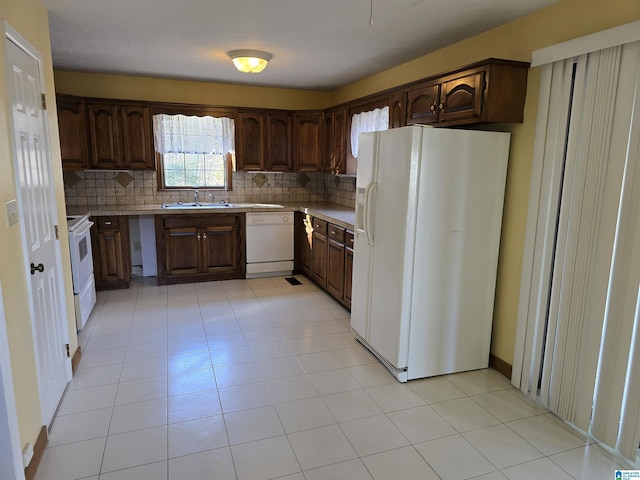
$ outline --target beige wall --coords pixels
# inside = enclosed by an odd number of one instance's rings
[[[259,87],[153,78],[60,71],[55,71],[56,92],[91,97],[124,99],[230,106],[286,109],[290,110],[305,109],[322,109],[329,105],[332,96],[329,92],[276,88]]]
[[[16,197],[10,125],[11,113],[6,94],[5,50],[0,48],[0,157],[0,261],[0,283],[2,284],[18,417],[21,445],[29,442],[33,445],[42,426],[41,412],[36,375],[36,364],[27,293],[27,278],[23,257],[21,232],[18,224],[8,228],[4,203]],[[47,14],[39,0],[1,0],[0,5],[0,16],[42,54],[44,62],[43,67],[46,86],[46,95],[50,100],[55,97]],[[67,309],[72,352],[77,348],[71,275],[69,267],[69,251],[66,233],[66,219],[56,112],[54,107],[48,110],[48,119],[58,215],[61,226],[61,249],[63,257]]]

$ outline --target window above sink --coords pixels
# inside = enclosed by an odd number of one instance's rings
[[[226,117],[197,116],[158,114],[153,116],[154,136],[154,147],[156,152],[158,168],[158,189],[163,190],[193,188],[202,188],[231,190],[232,157],[234,153],[234,119]]]

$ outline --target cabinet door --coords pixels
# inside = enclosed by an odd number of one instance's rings
[[[338,300],[342,302],[344,291],[344,271],[345,255],[344,244],[338,242],[329,238],[327,248],[327,264],[326,287],[328,292]]]
[[[312,226],[313,218],[308,215],[298,212],[296,212],[296,227],[298,230],[299,254],[295,256],[299,259],[299,269],[309,278],[313,276],[312,254],[313,238],[312,233],[309,233],[307,229],[307,223]]]
[[[419,124],[431,124],[437,122],[438,118],[438,105],[440,94],[440,84],[437,83],[433,84],[428,84],[408,91],[407,98],[407,110],[406,125]]]
[[[439,105],[439,122],[448,122],[480,120],[482,113],[482,107],[484,84],[484,71],[480,71],[464,75],[460,77],[447,80],[442,83],[441,103]]]
[[[301,112],[294,115],[294,169],[298,172],[318,172],[322,171],[322,144],[323,122],[323,112]]]
[[[313,279],[322,287],[326,287],[327,263],[327,239],[326,235],[323,235],[314,231],[313,235],[312,258]]]
[[[325,112],[323,122],[323,131],[322,154],[323,170],[327,172],[331,172],[336,160],[335,161],[334,142],[334,112]]]
[[[217,226],[210,226],[202,228],[202,247],[203,251],[202,268],[202,273],[232,273],[240,271],[239,261],[240,257],[238,249],[239,243],[239,227],[235,225],[219,225]]]
[[[94,276],[97,290],[104,290],[122,288],[128,288],[131,276],[131,265],[129,243],[128,219],[124,217],[99,217],[93,221],[95,225],[92,229],[92,251],[94,258]]]
[[[63,95],[56,96],[57,108],[58,122],[62,164],[62,168],[66,170],[78,170],[87,168],[89,157],[87,143],[87,134],[85,118],[85,106],[82,98]]]
[[[347,123],[348,113],[346,108],[333,111],[333,143],[332,147],[333,151],[333,162],[330,166],[330,171],[335,174],[342,174],[346,173],[346,162],[347,140]]]
[[[389,98],[389,128],[398,128],[406,125],[407,117],[407,92],[392,92]]]
[[[90,166],[93,168],[112,169],[123,168],[122,152],[121,152],[119,124],[117,111],[119,110],[115,105],[90,103],[87,107],[87,112],[89,123],[90,155]]]
[[[290,112],[271,112],[267,114],[267,141],[266,164],[266,169],[270,171],[292,171],[292,117]]]
[[[142,106],[125,105],[119,108],[121,125],[123,161],[125,168],[144,170],[153,170],[155,165],[155,159],[153,147],[152,136],[151,115],[148,107]]]
[[[238,170],[251,171],[259,171],[265,169],[264,156],[265,147],[264,130],[264,114],[260,112],[246,111],[240,111],[237,116],[238,121],[237,126],[236,144],[237,166]]]
[[[177,227],[164,229],[164,249],[165,253],[164,264],[165,275],[186,275],[199,273],[201,263],[201,249],[202,235],[198,228],[194,227]]]

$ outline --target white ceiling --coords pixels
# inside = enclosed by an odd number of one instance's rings
[[[343,86],[513,20],[551,4],[558,0],[373,0],[373,26],[369,24],[370,0],[42,0],[49,13],[54,69],[125,74],[207,81],[311,89],[331,89]],[[259,74],[243,74],[235,70],[226,52],[235,49],[262,49],[274,55],[266,70]]]

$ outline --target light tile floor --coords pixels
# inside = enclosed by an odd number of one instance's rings
[[[612,479],[614,469],[621,468],[605,450],[564,426],[558,419],[523,398],[505,377],[490,369],[426,379],[400,384],[351,336],[348,313],[304,277],[300,277],[303,285],[291,286],[282,278],[242,280],[159,287],[138,279],[129,290],[100,293],[97,306],[79,339],[84,352],[80,367],[62,402],[36,479],[41,480],[134,480],[203,479],[228,480],[318,480],[341,479],[359,480],[500,479]]]

